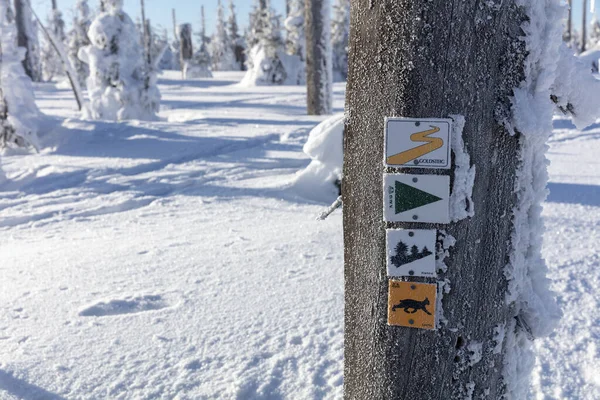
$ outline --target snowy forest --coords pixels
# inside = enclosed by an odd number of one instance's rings
[[[0,400],[133,399],[535,399],[600,400],[600,171],[595,150],[600,151],[600,11],[593,0],[522,0],[398,2],[394,0],[211,0],[166,2],[149,0],[0,0]]]

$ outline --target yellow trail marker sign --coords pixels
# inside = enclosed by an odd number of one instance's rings
[[[388,325],[408,327],[424,329],[434,329],[435,325],[435,315],[436,295],[437,285],[390,280],[389,285],[388,308]]]
[[[410,167],[450,169],[450,151],[451,129],[452,119],[420,119],[398,118],[387,118],[385,125],[385,165],[393,167]]]

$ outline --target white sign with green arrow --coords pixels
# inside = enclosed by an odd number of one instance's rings
[[[449,176],[433,175],[389,174],[384,174],[384,220],[395,222],[449,223],[449,198],[450,180]]]

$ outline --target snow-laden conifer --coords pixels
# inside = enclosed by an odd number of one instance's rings
[[[73,69],[76,73],[80,86],[85,87],[87,79],[89,75],[89,68],[87,64],[81,61],[78,57],[79,50],[84,47],[89,45],[90,43],[87,33],[91,24],[91,19],[90,8],[87,0],[77,0],[76,7],[72,28],[68,35],[68,57]]]
[[[248,52],[247,64],[248,70],[242,82],[245,86],[264,85],[299,84],[303,80],[304,72],[303,65],[299,56],[285,54],[284,43],[281,33],[281,26],[280,19],[267,0],[261,0],[255,5],[250,17],[250,24],[247,33]]]
[[[220,0],[218,0],[217,9],[217,20],[215,33],[213,35],[210,44],[210,52],[212,60],[212,69],[216,71],[228,71],[238,69],[234,67],[235,61],[235,57],[233,53],[232,46],[227,31],[224,13],[224,9]]]
[[[235,68],[238,70],[242,70],[244,66],[245,58],[244,52],[245,48],[244,38],[239,34],[239,28],[238,24],[234,5],[233,0],[229,0],[229,15],[227,23],[227,31],[229,38],[230,43],[235,59]]]
[[[123,0],[105,0],[105,6],[107,11],[97,16],[91,24],[88,34],[91,44],[81,49],[79,53],[79,58],[90,66],[90,76],[87,83],[90,102],[88,116],[94,119],[123,120],[130,119],[154,119],[159,108],[160,94],[156,85],[156,72],[151,70],[143,56],[142,47],[135,25],[129,16],[123,10]]]
[[[350,20],[350,0],[335,0],[333,7],[331,30],[332,53],[333,71],[333,77],[334,81],[345,81],[347,78],[348,64],[348,44]]]
[[[25,49],[17,46],[17,31],[15,23],[15,16],[9,0],[0,0],[0,148],[11,147],[38,147],[38,131],[42,115],[38,109],[35,102],[31,80],[25,73],[22,62],[25,56]]]
[[[51,32],[55,40],[54,45],[50,41],[45,35],[43,37],[43,43],[41,51],[42,75],[43,80],[48,81],[52,80],[56,76],[64,75],[64,67],[60,56],[53,45],[59,46],[64,46],[67,40],[65,29],[65,24],[62,13],[58,8],[53,8],[48,16],[46,25],[49,32]]]

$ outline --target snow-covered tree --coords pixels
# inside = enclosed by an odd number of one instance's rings
[[[189,78],[212,78],[213,76],[211,70],[210,71],[211,59],[205,41],[201,39],[199,44],[198,49],[194,54],[193,59],[193,69],[189,71]]]
[[[42,74],[43,80],[50,81],[56,76],[64,74],[64,68],[60,57],[53,45],[46,36],[43,36],[43,43],[41,52]],[[63,19],[62,12],[58,10],[56,0],[52,2],[53,7],[50,14],[47,19],[47,29],[54,37],[56,41],[55,45],[62,46],[67,40],[65,32],[65,23]]]
[[[286,49],[288,54],[297,55],[305,62],[306,54],[305,50],[306,42],[304,26],[305,16],[305,0],[290,0],[288,3],[289,13],[284,23],[287,32]]]
[[[224,14],[224,10],[222,5],[221,0],[218,0],[217,5],[217,19],[216,30],[210,43],[210,53],[212,60],[212,70],[225,71],[236,70],[235,63],[235,57],[233,53],[232,46],[227,31]]]
[[[36,105],[31,80],[25,73],[22,63],[25,55],[25,49],[17,47],[17,29],[15,23],[15,16],[9,0],[0,0],[0,148],[11,147],[38,147],[38,139],[37,135],[42,115]]]
[[[89,68],[87,64],[81,61],[78,57],[79,50],[83,47],[88,46],[90,43],[87,33],[91,24],[90,7],[89,9],[88,0],[78,0],[76,4],[76,8],[74,17],[72,30],[68,33],[68,54],[69,60],[77,76],[80,86],[85,87],[87,79],[89,75]]]
[[[15,10],[15,17],[18,34],[18,46],[26,49],[25,58],[23,61],[23,66],[26,74],[35,82],[42,82],[42,77],[40,55],[40,47],[38,37],[37,24],[34,22],[28,0],[14,0]]]
[[[250,22],[247,34],[247,40],[249,51],[247,62],[248,70],[241,84],[249,86],[255,85],[296,84],[303,79],[303,65],[299,56],[286,54],[282,37],[280,19],[267,0],[259,0],[250,15]]]
[[[236,69],[240,70],[244,70],[245,57],[244,53],[245,49],[244,42],[244,38],[240,36],[239,31],[235,9],[233,0],[229,0],[229,15],[227,24],[228,34],[232,50],[235,57]]]
[[[90,66],[90,76],[87,82],[88,91],[90,102],[88,116],[94,119],[123,120],[130,119],[154,119],[159,108],[160,94],[156,84],[156,72],[149,68],[142,51],[143,47],[139,39],[135,25],[127,13],[123,12],[123,0],[105,0],[106,12],[102,13],[95,18],[90,27],[88,34],[91,44],[81,49],[79,53],[79,58]]]
[[[348,64],[348,44],[350,20],[350,0],[334,0],[331,29],[332,55],[334,81],[345,81],[347,78]]]

